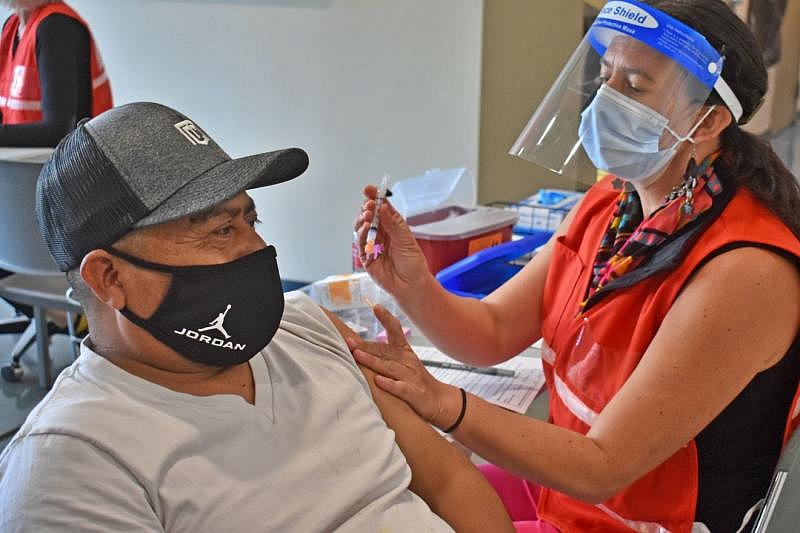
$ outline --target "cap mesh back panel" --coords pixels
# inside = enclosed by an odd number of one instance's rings
[[[65,271],[75,268],[89,251],[111,244],[130,230],[134,223],[145,216],[148,210],[101,151],[84,127],[79,127],[59,143],[50,160],[44,166],[37,181],[36,211],[39,228],[52,255],[61,270]]]

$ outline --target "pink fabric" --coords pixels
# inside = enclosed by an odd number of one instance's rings
[[[560,533],[553,525],[539,519],[536,509],[540,490],[539,486],[518,477],[492,464],[481,464],[477,467],[494,488],[507,510],[518,533]]]

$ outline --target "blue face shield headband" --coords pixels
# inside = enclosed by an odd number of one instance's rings
[[[617,35],[623,35],[634,38],[675,61],[696,79],[711,90],[716,91],[731,112],[736,123],[742,118],[743,109],[737,97],[722,76],[724,59],[702,35],[690,27],[649,5],[633,0],[612,0],[603,7],[587,34],[587,38],[599,56],[603,57],[612,38]]]

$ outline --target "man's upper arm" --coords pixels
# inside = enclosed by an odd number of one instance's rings
[[[417,415],[409,405],[376,386],[374,382],[375,373],[369,369],[359,365],[369,385],[373,398],[386,424],[395,431],[395,438],[412,470],[412,489],[428,501],[424,494],[426,486],[435,493],[435,482],[447,482],[442,476],[430,475],[442,469],[448,460],[452,460],[452,467],[459,469],[470,462],[433,429],[430,425]],[[357,339],[358,335],[331,312],[323,308],[343,337]]]
[[[513,531],[509,517],[500,499],[492,488],[465,455],[443,438],[406,403],[376,386],[374,381],[375,373],[359,364],[368,383],[374,400],[385,422],[395,433],[395,440],[409,464],[412,474],[410,489],[423,499],[432,510],[459,532]],[[338,318],[329,311],[323,309],[344,338],[358,339],[357,335]]]
[[[125,531],[164,532],[162,527],[149,502],[145,490],[126,469],[105,452],[78,438],[57,434],[30,435],[12,442],[0,465],[0,530],[4,532]]]

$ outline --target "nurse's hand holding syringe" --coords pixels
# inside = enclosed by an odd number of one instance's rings
[[[407,297],[415,299],[429,282],[437,283],[429,271],[425,258],[404,218],[397,212],[386,197],[390,195],[387,188],[369,185],[364,188],[365,199],[361,207],[361,212],[355,222],[354,229],[357,231],[361,262],[371,277],[400,303]]]

